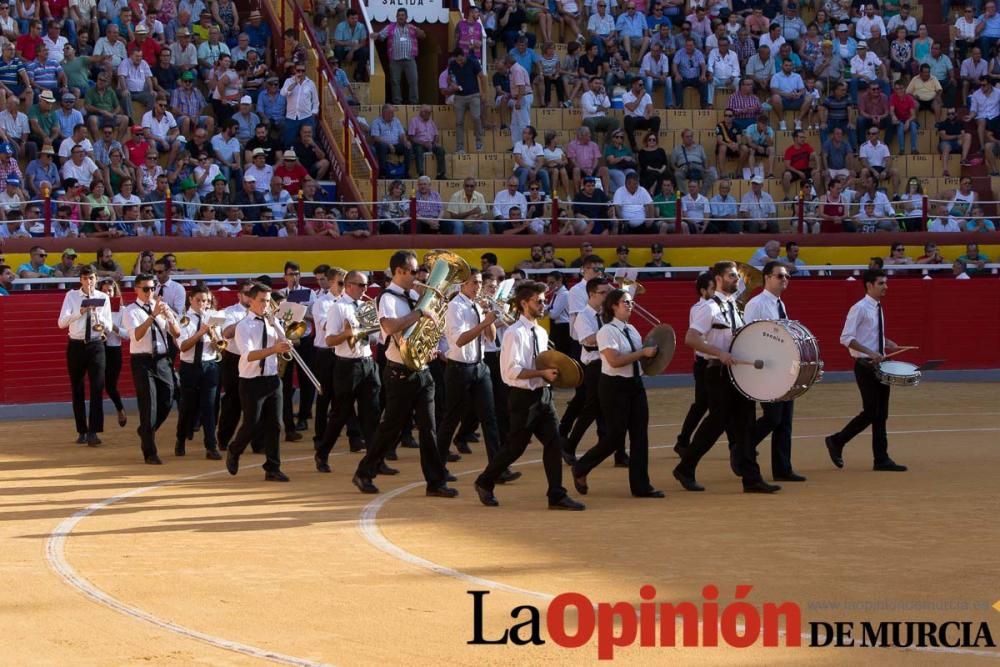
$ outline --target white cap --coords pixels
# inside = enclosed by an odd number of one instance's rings
[[[239,102],[241,104],[252,104],[252,99],[249,95],[245,95],[243,96],[242,96]]]

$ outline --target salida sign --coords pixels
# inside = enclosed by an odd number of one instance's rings
[[[409,21],[413,23],[447,23],[449,19],[449,11],[442,0],[366,0],[370,18],[374,22],[395,22],[397,9],[407,9]]]

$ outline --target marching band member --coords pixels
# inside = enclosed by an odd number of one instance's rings
[[[477,301],[483,285],[481,270],[472,268],[469,279],[461,285],[460,292],[452,299],[447,308],[445,334],[448,344],[445,378],[446,385],[444,418],[437,432],[439,453],[444,461],[448,454],[451,440],[471,406],[480,424],[488,459],[493,461],[500,444],[494,408],[490,371],[484,362],[484,345],[486,340],[495,340],[497,315],[492,309],[484,314]],[[505,470],[497,481],[506,482],[519,478],[522,473]]]
[[[492,340],[486,339],[483,344],[484,361],[489,370],[492,389],[494,408],[494,414],[497,424],[498,442],[502,443],[506,442],[509,429],[509,417],[507,410],[508,387],[503,380],[500,368],[500,343],[507,326],[503,321],[498,320],[494,325],[496,329],[496,338]],[[484,279],[482,291],[488,297],[495,298],[499,281],[495,272],[496,267],[491,267],[491,270],[483,273]]]
[[[597,344],[596,335],[604,323],[601,318],[601,312],[605,298],[612,289],[608,280],[602,276],[589,279],[586,283],[589,304],[574,317],[573,336],[580,344],[582,349],[580,359],[584,367],[584,381],[582,386],[585,398],[580,411],[580,415],[575,421],[562,453],[563,459],[570,465],[576,462],[576,450],[584,434],[601,412],[598,388],[601,372],[601,357]]]
[[[333,396],[333,373],[335,357],[333,349],[327,345],[325,331],[328,313],[342,294],[345,272],[342,268],[321,265],[316,268],[316,274],[320,288],[315,294],[310,310],[315,331],[312,370],[319,381],[323,391],[316,396],[315,407],[314,435],[313,439],[314,447],[322,441],[326,429]]]
[[[222,451],[227,450],[229,443],[236,431],[242,414],[239,390],[239,373],[238,364],[241,353],[235,335],[236,326],[249,314],[250,292],[253,283],[248,280],[241,284],[238,296],[238,302],[226,308],[223,312],[225,319],[223,326],[222,335],[228,344],[227,348],[222,354],[220,365],[220,381],[222,396],[218,420],[218,448]],[[252,447],[255,452],[261,451],[256,444]]]
[[[546,278],[550,294],[546,299],[551,305],[548,311],[550,322],[551,338],[555,349],[566,354],[571,354],[573,350],[570,345],[571,338],[570,331],[570,319],[568,307],[568,290],[564,284],[564,275],[559,271],[551,271]]]
[[[761,402],[762,416],[756,420],[752,433],[751,442],[754,448],[769,434],[771,434],[771,454],[772,476],[775,481],[798,482],[806,481],[805,477],[793,471],[791,461],[792,429],[793,409],[794,401]],[[761,320],[789,319],[781,297],[788,284],[790,277],[786,264],[779,261],[768,261],[763,268],[764,287],[761,293],[754,297],[747,303],[744,313],[744,319],[747,324]]]
[[[198,417],[203,431],[207,460],[221,460],[216,438],[216,421],[215,406],[220,374],[219,366],[220,352],[213,343],[209,321],[211,313],[208,309],[212,296],[209,288],[203,285],[194,288],[191,293],[187,324],[181,325],[178,340],[180,352],[181,405],[177,425],[175,449],[175,455],[184,456],[186,452],[186,441],[189,433],[193,432]]]
[[[603,276],[604,272],[604,262],[598,255],[589,255],[583,259],[581,270],[582,278],[569,290],[567,307],[569,315],[570,333],[573,351],[570,356],[580,360],[581,353],[579,341],[575,338],[574,325],[576,317],[587,305],[588,301],[587,283],[593,278]],[[565,409],[559,427],[560,433],[565,439],[573,429],[574,424],[581,411],[585,401],[585,390],[581,384]],[[603,421],[599,416],[598,421],[598,435],[603,434]]]
[[[689,447],[685,449],[680,462],[673,471],[674,476],[687,491],[703,491],[704,487],[695,480],[695,471],[698,463],[726,430],[730,438],[731,464],[736,474],[742,477],[744,493],[772,493],[780,490],[780,486],[768,484],[762,479],[756,459],[756,452],[750,440],[754,421],[754,402],[743,396],[730,380],[725,368],[737,362],[728,351],[734,335],[744,323],[735,302],[739,276],[734,262],[724,261],[715,264],[713,270],[716,292],[713,299],[697,310],[685,337],[685,344],[707,357],[706,380],[709,399],[709,413],[696,430]]]
[[[683,455],[683,451],[689,446],[691,437],[701,420],[708,410],[708,403],[707,386],[705,380],[705,370],[707,366],[707,359],[702,352],[695,350],[693,366],[694,388],[694,401],[690,406],[686,415],[674,446],[674,450],[679,456]],[[691,307],[689,315],[689,329],[692,325],[698,309],[711,300],[715,293],[715,282],[710,270],[699,275],[696,280],[696,289],[699,295],[699,300]]]
[[[434,388],[430,373],[426,366],[417,371],[412,371],[404,365],[396,338],[423,316],[435,320],[434,313],[415,308],[418,299],[417,293],[412,289],[418,269],[416,257],[412,251],[395,251],[390,260],[391,282],[382,293],[379,303],[379,315],[382,332],[386,340],[385,409],[365,455],[360,462],[352,481],[363,493],[379,493],[373,482],[387,454],[395,446],[412,414],[418,430],[421,465],[426,484],[426,495],[450,498],[458,495],[458,491],[447,486],[444,467],[438,452],[435,432],[434,409]]]
[[[543,444],[543,463],[548,484],[548,505],[550,509],[584,511],[585,505],[572,499],[562,485],[561,453],[563,444],[549,384],[559,376],[556,369],[536,370],[536,359],[541,350],[547,350],[548,340],[547,332],[536,323],[544,315],[546,286],[542,283],[527,280],[520,283],[515,289],[515,305],[521,317],[507,329],[502,342],[500,364],[504,380],[510,387],[509,398],[510,430],[508,438],[475,482],[475,488],[482,504],[489,506],[500,505],[494,494],[494,486],[506,470],[523,454],[533,435]]]
[[[127,416],[118,386],[123,361],[122,352],[122,336],[128,335],[121,327],[121,314],[122,293],[119,285],[110,275],[100,279],[98,289],[107,294],[110,300],[118,299],[119,305],[119,312],[112,311],[113,327],[105,332],[105,392],[116,408],[119,426],[124,427],[127,423]]]
[[[341,277],[344,292],[325,315],[323,334],[316,337],[317,344],[322,340],[336,355],[331,375],[332,392],[336,397],[323,439],[316,445],[315,464],[318,472],[330,472],[329,455],[341,432],[354,417],[356,406],[364,439],[373,443],[380,412],[379,397],[380,383],[368,336],[361,336],[354,345],[350,339],[362,329],[357,317],[357,312],[368,286],[368,280],[364,273],[354,270]],[[383,464],[378,468],[380,473],[387,474],[388,467]]]
[[[103,432],[103,395],[105,384],[106,360],[104,344],[101,331],[110,332],[113,327],[109,295],[95,289],[97,278],[94,268],[88,265],[80,268],[80,288],[66,292],[59,314],[58,325],[60,329],[68,329],[69,337],[66,355],[72,394],[73,411],[78,435],[77,443],[97,447],[101,442],[97,434]],[[84,377],[89,377],[90,397],[89,413],[85,403]],[[103,305],[83,307],[82,302],[93,299],[100,300]]]
[[[303,370],[295,363],[287,363],[282,378],[282,416],[286,442],[300,441],[303,437],[298,431],[307,429],[306,415],[311,413],[315,389],[307,379]],[[314,293],[309,289],[309,300],[303,303],[307,308],[305,319],[306,327],[305,333],[294,344],[303,361],[308,364],[312,363],[314,340],[314,328],[310,311]],[[301,271],[299,263],[286,261],[284,268],[284,279],[287,287],[274,292],[287,300],[289,294],[297,290],[307,289],[301,285]],[[293,407],[295,388],[293,381],[293,373],[298,376],[299,394],[298,416],[296,417]]]
[[[879,381],[875,373],[879,363],[884,360],[887,354],[901,348],[885,335],[885,323],[882,302],[887,291],[887,275],[882,269],[869,269],[864,272],[863,279],[866,295],[849,310],[840,340],[855,360],[854,374],[863,405],[862,412],[856,416],[840,431],[826,438],[825,442],[832,462],[839,468],[844,467],[843,450],[848,442],[870,425],[872,429],[873,470],[905,472],[907,467],[896,463],[889,457],[886,427],[888,416],[890,393],[890,386]]]
[[[281,323],[275,323],[269,313],[272,291],[267,285],[256,283],[249,288],[249,314],[236,325],[234,337],[240,350],[239,365],[239,388],[243,417],[239,430],[227,449],[226,468],[232,476],[238,473],[240,456],[256,434],[260,432],[266,460],[263,465],[266,481],[288,482],[289,478],[280,469],[280,451],[282,387],[277,371],[278,355],[289,352],[291,345],[278,329]]]
[[[622,448],[627,434],[630,444],[629,487],[634,497],[663,498],[665,494],[651,485],[648,473],[648,429],[649,413],[646,393],[642,379],[641,359],[654,357],[657,353],[657,347],[644,347],[638,331],[629,321],[633,307],[632,297],[625,290],[615,289],[606,296],[601,310],[605,323],[596,334],[596,342],[600,355],[601,373],[599,381],[600,408],[605,418],[605,434],[573,467],[574,485],[578,492],[585,495],[588,491],[587,474],[615,451]]]
[[[136,393],[140,423],[138,428],[144,460],[147,464],[158,465],[163,464],[157,453],[155,434],[169,414],[174,389],[173,376],[169,353],[169,336],[179,337],[180,331],[173,312],[164,300],[152,300],[154,288],[154,277],[148,274],[141,274],[135,278],[136,301],[125,309],[121,323],[130,336],[130,365]]]

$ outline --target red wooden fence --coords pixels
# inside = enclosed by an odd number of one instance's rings
[[[919,345],[921,350],[900,358],[916,363],[932,359],[944,359],[943,369],[1000,368],[1000,284],[993,278],[959,281],[944,277],[931,280],[892,277],[885,305],[888,336],[900,344]],[[55,325],[63,294],[54,292],[17,293],[0,301],[0,404],[36,403],[69,400],[69,389],[65,366],[65,333]],[[847,308],[864,294],[861,282],[825,279],[794,279],[784,299],[790,315],[802,322],[818,337],[826,371],[850,369],[850,358],[838,339]],[[692,282],[651,281],[639,302],[676,330],[680,344],[667,373],[688,373],[693,355],[681,342],[687,327],[689,308],[696,298]],[[126,358],[121,385],[124,395],[133,395],[125,345]],[[235,291],[218,292],[221,307],[235,302]],[[649,326],[635,322],[643,333]]]

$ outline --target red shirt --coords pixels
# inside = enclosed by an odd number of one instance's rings
[[[785,151],[784,158],[785,162],[793,168],[799,171],[803,171],[810,168],[810,157],[814,151],[811,145],[804,142],[801,146],[792,145]]]
[[[145,157],[150,149],[150,145],[144,140],[139,140],[131,139],[125,143],[124,147],[127,152],[129,160],[135,165],[141,165],[145,163]]]
[[[900,122],[906,122],[913,118],[914,112],[917,106],[916,100],[912,96],[905,94],[899,97],[894,93],[890,96],[889,103],[894,111],[897,118]]]
[[[62,18],[67,14],[68,6],[68,0],[47,0],[48,7],[53,18]]]
[[[37,49],[43,44],[42,37],[34,37],[29,34],[23,34],[17,37],[15,44],[17,52],[25,62],[29,62],[35,60],[37,55]]]
[[[308,176],[308,173],[303,166],[296,161],[292,167],[288,167],[284,162],[274,170],[274,175],[282,179],[283,187],[293,197],[297,195],[300,188],[302,180]]]
[[[151,68],[156,67],[158,63],[158,56],[161,49],[166,48],[161,45],[155,40],[147,36],[141,46],[137,40],[133,40],[127,44],[127,52],[130,53],[137,48],[141,50],[143,58]]]

